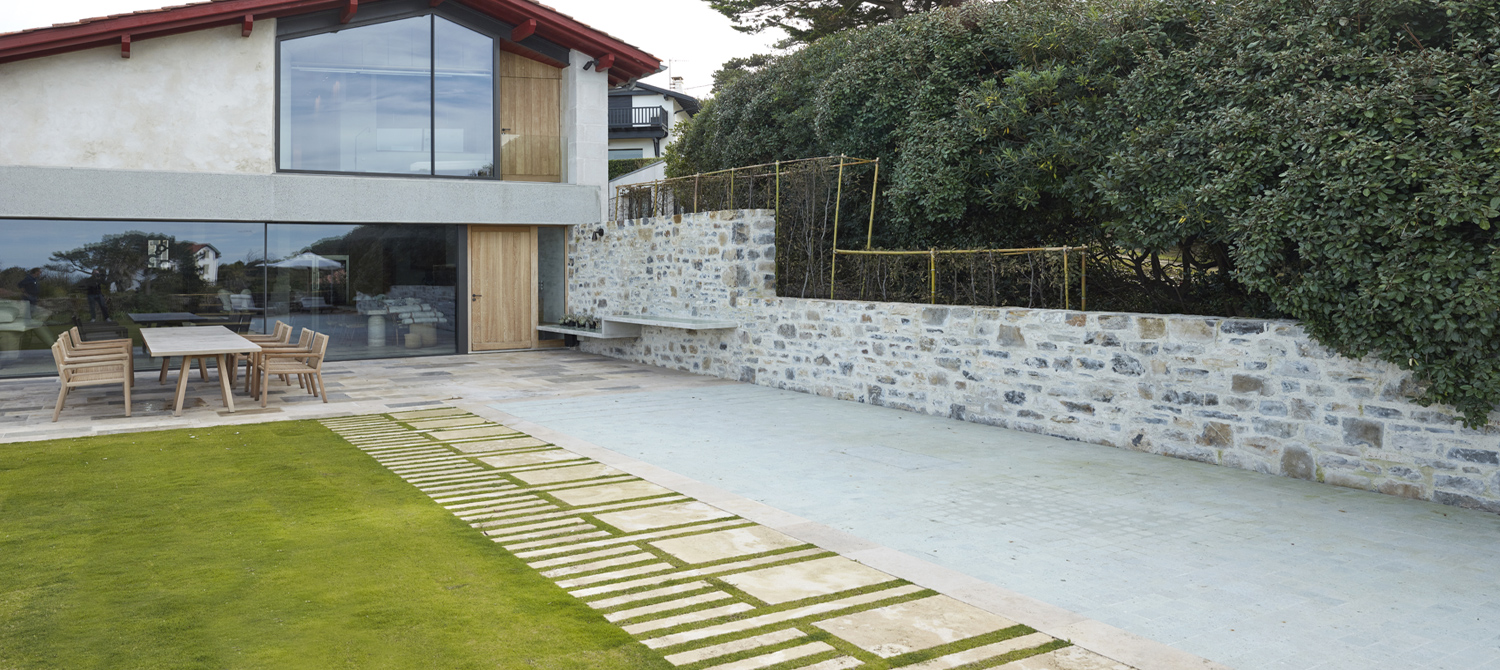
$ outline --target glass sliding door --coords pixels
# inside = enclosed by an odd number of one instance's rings
[[[0,220],[0,353],[0,378],[56,375],[50,348],[58,335],[75,325],[115,328],[136,342],[137,370],[161,365],[144,355],[139,334],[142,328],[219,325],[241,332],[269,332],[277,320],[330,335],[330,360],[457,354],[457,268],[462,225],[355,225],[101,221]]]
[[[19,220],[0,220],[0,239],[7,241],[0,249],[0,377],[48,375],[57,373],[49,349],[58,334],[76,325],[113,326],[139,343],[140,328],[200,323],[223,325],[242,332],[258,328],[264,300],[264,224],[255,223],[213,223]],[[150,365],[138,347],[138,366]]]
[[[329,357],[333,360],[451,354],[457,353],[457,262],[461,225],[366,225],[270,224],[267,228],[267,321],[286,320],[298,332],[304,327],[330,335]]]

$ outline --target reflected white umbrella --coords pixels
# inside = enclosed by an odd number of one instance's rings
[[[272,267],[281,268],[307,268],[313,270],[309,288],[310,291],[316,290],[319,270],[335,270],[343,268],[343,264],[337,261],[317,255],[311,252],[306,252],[269,265]]]
[[[286,268],[336,269],[342,268],[343,264],[337,261],[320,256],[311,252],[306,252],[299,255],[291,257],[270,265],[271,267]]]

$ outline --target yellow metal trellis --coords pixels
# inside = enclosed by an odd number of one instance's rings
[[[1058,253],[1062,255],[1064,309],[1071,309],[1071,271],[1070,252],[1080,252],[1080,309],[1087,310],[1087,246],[1069,246],[995,249],[878,250],[873,248],[873,230],[878,193],[879,159],[863,159],[840,155],[792,160],[744,166],[639,184],[615,186],[615,218],[619,219],[622,191],[632,196],[643,192],[653,200],[648,208],[652,215],[666,213],[667,208],[679,210],[675,188],[669,189],[669,184],[691,179],[693,184],[692,212],[701,211],[700,192],[703,178],[723,175],[728,178],[728,207],[735,208],[736,179],[746,175],[751,180],[752,202],[755,178],[774,178],[774,212],[777,240],[781,232],[781,182],[785,166],[816,161],[839,160],[832,227],[832,252],[830,256],[830,277],[829,298],[836,297],[838,255],[903,256],[926,255],[928,259],[930,301],[935,304],[937,300],[937,260],[940,255],[987,254],[1010,256],[1038,253]],[[873,163],[866,241],[863,250],[847,250],[837,248],[845,172],[847,168]],[[668,192],[672,193],[671,203],[666,202]]]

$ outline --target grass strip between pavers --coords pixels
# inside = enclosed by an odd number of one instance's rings
[[[965,670],[994,667],[1070,645],[1000,618],[897,578],[869,582],[871,570],[829,551],[772,532],[765,545],[728,549],[722,534],[757,525],[522,433],[476,442],[445,439],[446,447],[391,450],[367,443],[372,430],[388,436],[392,420],[408,425],[409,436],[442,433],[413,425],[434,415],[426,411],[325,423],[505,551],[516,556],[684,670],[790,670],[808,667],[878,670],[909,666]],[[735,576],[758,573],[762,591],[769,573],[802,585],[805,597],[765,601],[736,584]],[[855,633],[868,650],[819,627],[822,623],[858,613],[890,639],[890,644]],[[681,550],[699,536],[708,541],[691,560],[657,544],[665,540]],[[947,632],[949,616],[967,631],[954,640]],[[495,424],[464,424],[481,432],[511,429]],[[923,638],[910,648],[902,628]],[[447,420],[463,415],[442,410]],[[882,657],[902,647],[911,651]],[[832,579],[824,586],[811,586],[822,579]]]
[[[24,443],[0,447],[0,668],[130,669],[149,668],[668,668],[666,661],[456,518],[317,422],[302,421]]]

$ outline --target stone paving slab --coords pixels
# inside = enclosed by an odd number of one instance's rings
[[[512,399],[630,393],[671,388],[704,388],[733,382],[625,362],[566,349],[352,361],[328,361],[323,368],[329,403],[322,402],[295,385],[271,384],[267,409],[243,392],[243,375],[236,389],[236,413],[226,412],[213,366],[207,383],[194,374],[189,380],[183,415],[174,418],[175,372],[167,384],[157,384],[157,370],[137,370],[130,418],[123,415],[123,396],[119,388],[85,387],[70,394],[57,423],[50,420],[58,392],[56,376],[0,380],[0,444],[106,434],[344,416],[371,416],[393,411],[398,420],[438,419],[467,413],[452,406],[456,402],[479,403]],[[419,373],[430,371],[445,372],[440,380]]]
[[[462,443],[393,450],[365,447],[352,443],[429,495],[528,564],[676,665],[698,670],[751,670],[761,668],[830,670],[865,665],[955,667],[954,661],[981,665],[1050,652],[1069,643],[765,527],[750,523],[719,506],[678,496],[671,488],[640,479],[571,449],[555,448],[497,456],[461,451]],[[407,414],[404,423],[360,417],[323,420],[325,425],[344,437],[397,428],[417,434],[424,416]],[[456,491],[447,482],[474,476],[486,480]],[[554,462],[565,454],[583,465]],[[516,470],[514,466],[539,464],[545,469]],[[512,430],[497,423],[484,423],[485,428]],[[869,622],[853,622],[858,615],[872,617]],[[415,465],[409,453],[421,453]],[[993,639],[1004,628],[1004,640]]]

